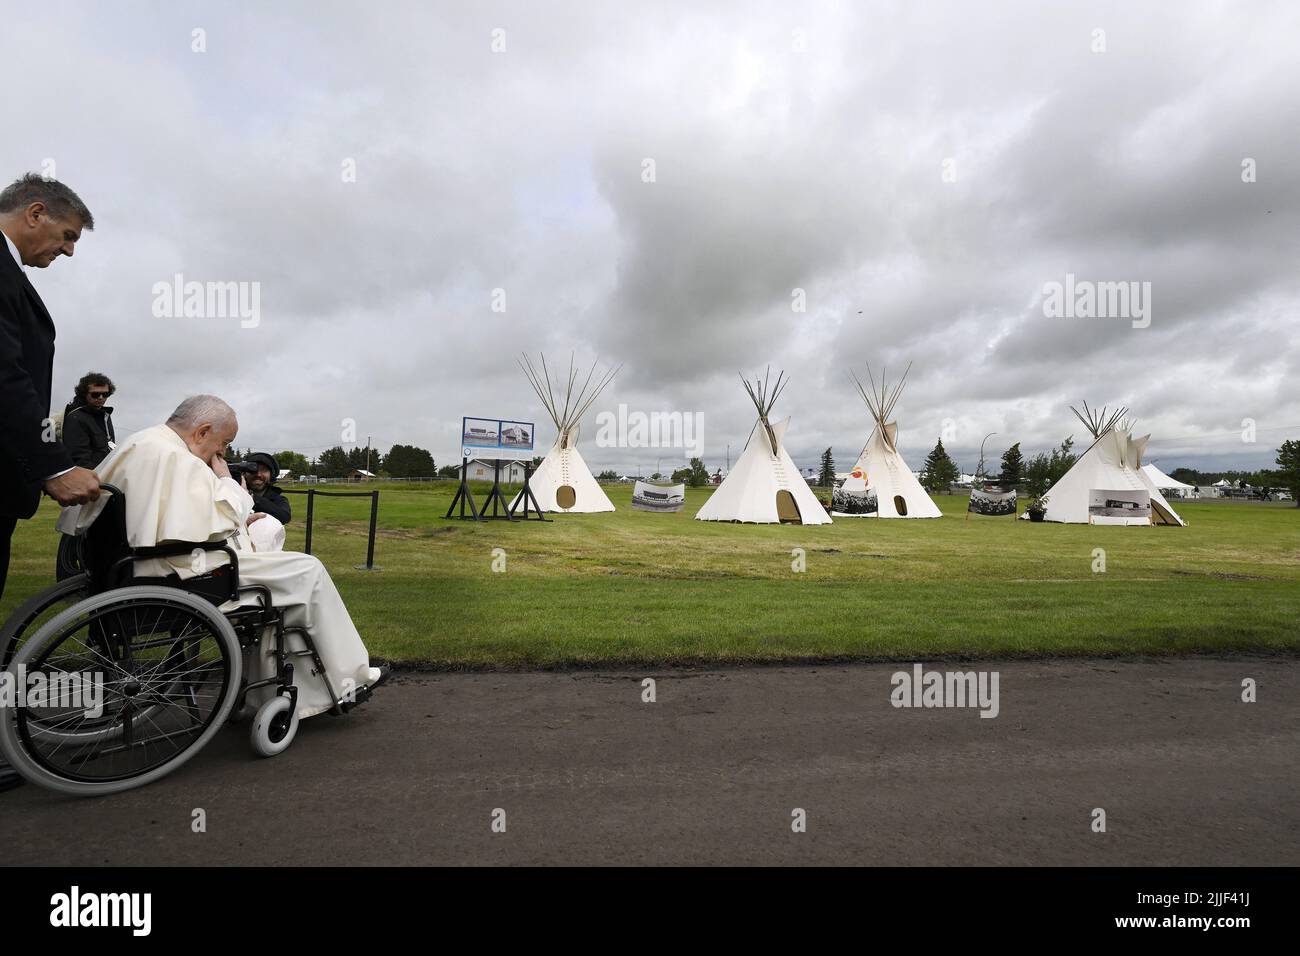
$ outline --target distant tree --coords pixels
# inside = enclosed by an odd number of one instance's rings
[[[660,472],[657,471],[651,475],[650,478],[651,481],[657,481],[662,480],[663,476]]]
[[[691,458],[689,463],[688,474],[685,480],[687,485],[691,487],[701,487],[709,482],[709,475],[705,466],[700,458]]]
[[[1298,507],[1300,507],[1300,440],[1285,440],[1278,450],[1276,460],[1279,467],[1273,474],[1278,485],[1285,488],[1290,492]]]
[[[922,482],[929,491],[934,492],[947,489],[950,483],[958,480],[960,474],[957,467],[944,448],[940,439],[925,461]]]
[[[1002,465],[999,480],[999,484],[1009,489],[1022,483],[1024,463],[1018,442],[1010,447],[1002,457]]]
[[[1049,478],[1053,485],[1063,477],[1078,460],[1078,455],[1072,452],[1073,442],[1072,436],[1068,436],[1057,449],[1054,449],[1049,457]]]
[[[532,467],[534,471],[540,466],[543,460],[544,460],[542,456],[535,456],[532,460]]]
[[[821,459],[820,472],[818,480],[819,487],[833,487],[835,479],[835,467],[832,454],[832,450],[829,446],[823,453]]]
[[[597,481],[617,481],[618,477],[617,472],[608,469],[600,472],[597,476]]]
[[[461,465],[457,464],[443,466],[437,470],[437,476],[445,478],[459,478]]]
[[[374,472],[381,466],[381,457],[376,450],[368,446],[356,446],[346,451],[348,470],[361,469]]]
[[[674,482],[686,482],[690,475],[690,470],[687,466],[682,468],[674,470],[671,474],[670,480]]]
[[[291,477],[295,478],[300,475],[311,474],[311,466],[306,457],[293,451],[286,450],[274,453],[278,465],[282,470],[287,469]]]
[[[1039,453],[1029,461],[1024,470],[1024,477],[1026,489],[1031,496],[1040,497],[1045,494],[1050,484],[1050,465],[1048,455],[1044,453]]]
[[[1034,497],[1041,497],[1064,476],[1077,460],[1077,456],[1072,452],[1073,440],[1071,435],[1049,454],[1040,453],[1034,457],[1024,469],[1024,480],[1027,491]]]
[[[403,478],[428,477],[436,474],[436,467],[431,453],[425,449],[414,446],[397,444],[392,447],[387,455],[383,457],[382,467],[392,477]]]
[[[327,449],[320,454],[315,471],[318,476],[329,478],[340,478],[346,476],[349,470],[348,454],[340,445],[333,448]]]

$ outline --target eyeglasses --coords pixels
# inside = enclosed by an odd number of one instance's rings
[[[106,398],[113,394],[109,391],[89,391],[89,397],[94,398]]]

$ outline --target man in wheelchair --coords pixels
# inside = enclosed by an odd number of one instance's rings
[[[120,489],[125,499],[127,543],[133,548],[150,548],[173,542],[225,542],[238,553],[238,586],[259,586],[268,590],[274,609],[281,611],[292,649],[311,662],[294,668],[298,719],[337,709],[340,699],[365,699],[387,674],[370,665],[368,653],[329,574],[317,558],[298,552],[255,550],[246,526],[254,501],[241,482],[232,479],[223,455],[239,429],[234,409],[215,395],[200,395],[184,399],[165,423],[132,434],[99,465],[100,481]],[[195,550],[192,554],[135,561],[136,578],[178,578],[185,582],[230,562],[222,550]],[[275,695],[276,643],[266,639],[250,649],[244,675],[247,683],[268,682],[250,691],[244,704],[248,711]],[[60,519],[59,528],[66,533],[82,531],[97,519],[111,495],[96,502],[67,509]],[[309,634],[316,654],[309,658],[299,630]],[[231,611],[240,603],[232,600],[220,608]]]

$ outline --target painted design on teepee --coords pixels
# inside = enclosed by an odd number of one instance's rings
[[[891,387],[882,368],[881,385],[877,384],[871,369],[867,368],[870,390],[850,371],[850,377],[867,407],[873,422],[873,429],[852,471],[839,490],[842,495],[864,497],[874,494],[876,501],[875,509],[850,512],[835,511],[836,516],[896,518],[936,518],[942,516],[942,512],[925,491],[902,457],[897,446],[898,424],[891,419],[911,368],[910,363],[897,383]]]
[[[545,512],[561,511],[574,513],[614,511],[614,506],[591,473],[577,448],[581,419],[622,367],[596,375],[597,361],[579,386],[580,373],[572,356],[566,379],[557,372],[554,382],[544,356],[539,356],[540,371],[524,354],[518,364],[557,428],[556,441],[530,479],[530,488],[540,509]]]
[[[735,466],[696,514],[696,520],[756,523],[798,523],[810,525],[831,523],[831,519],[813,493],[782,444],[790,419],[774,423],[770,421],[771,410],[788,381],[780,371],[775,384],[770,381],[770,366],[764,377],[751,383],[742,374],[741,379],[758,415],[744,450]]]

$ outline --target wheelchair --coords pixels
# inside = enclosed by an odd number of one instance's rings
[[[239,585],[238,554],[227,542],[173,542],[155,547],[131,548],[127,542],[125,498],[119,489],[107,484],[100,487],[109,497],[98,517],[77,540],[82,571],[22,603],[0,631],[1,667],[12,689],[25,689],[12,705],[0,708],[0,752],[26,780],[74,797],[110,795],[149,784],[180,768],[215,736],[222,726],[245,715],[249,692],[272,686],[275,693],[255,710],[249,735],[254,752],[270,758],[286,750],[298,731],[295,661],[308,657],[312,675],[324,681],[334,705],[330,713],[340,716],[369,698],[372,687],[362,686],[338,695],[306,629],[284,625],[284,612],[273,607],[269,589],[261,585]],[[135,577],[137,560],[188,555],[199,574],[189,579]],[[275,675],[259,680],[245,680],[244,656],[274,640]],[[223,552],[229,563],[210,566],[213,552]],[[290,649],[288,635],[300,635],[303,649]],[[98,694],[85,694],[85,688],[98,686]]]

